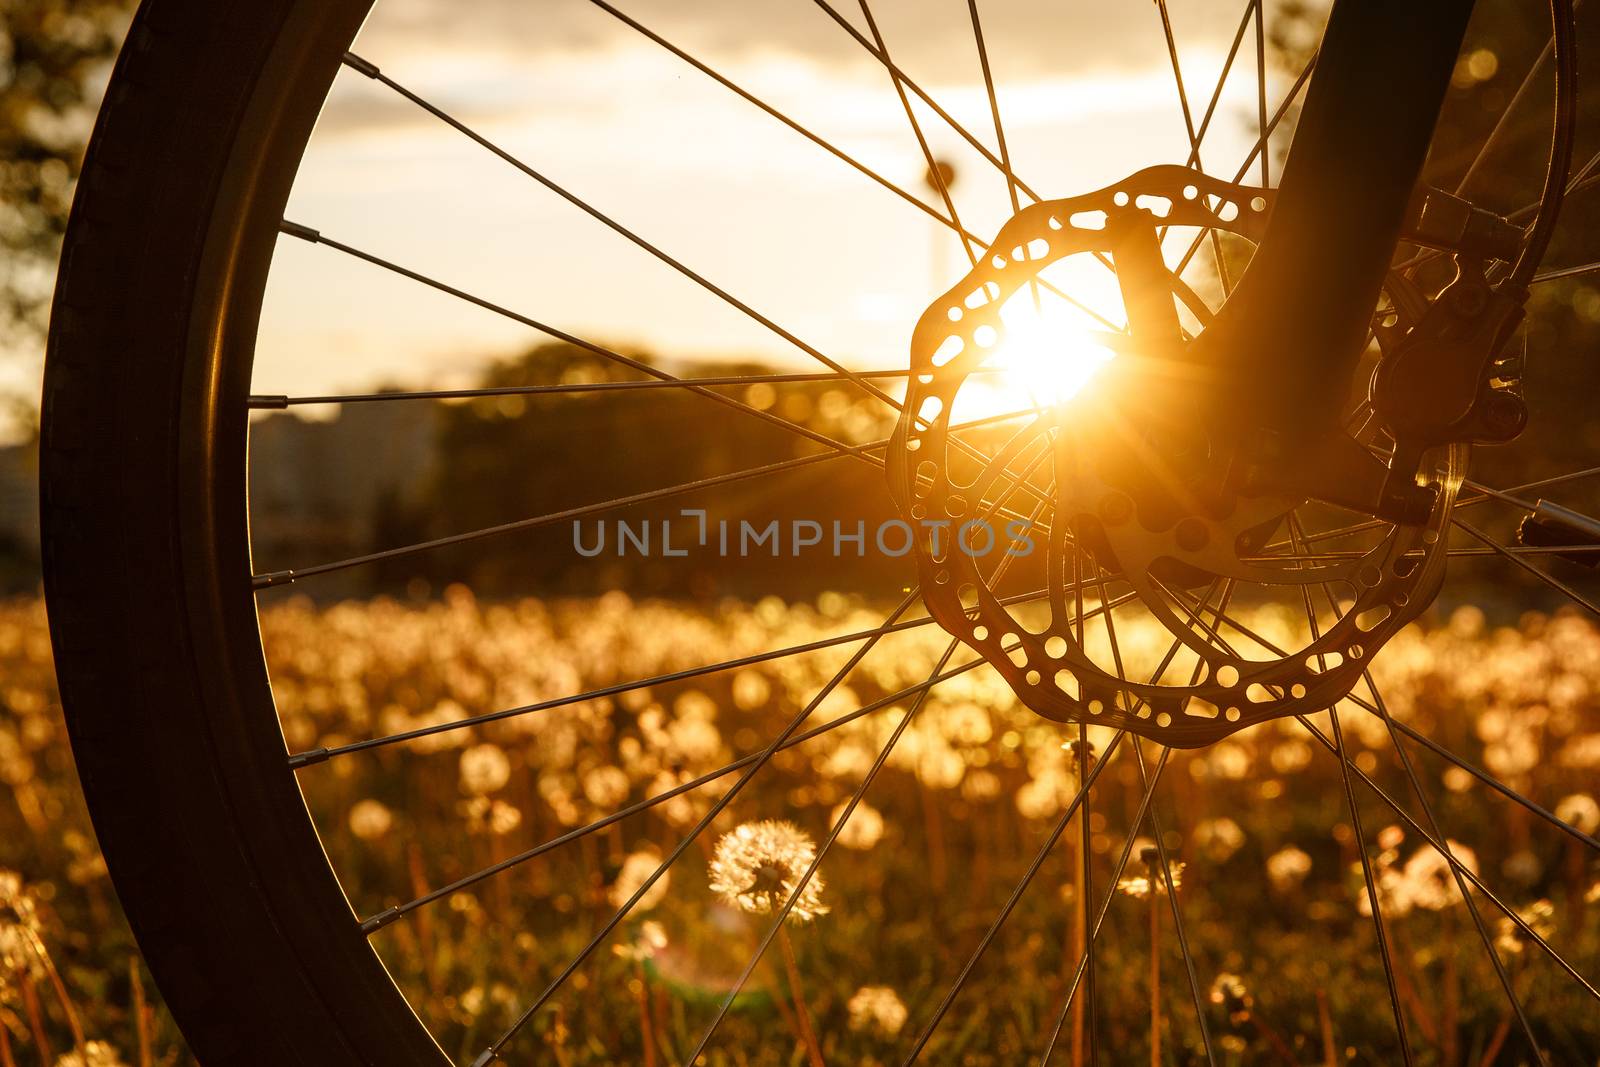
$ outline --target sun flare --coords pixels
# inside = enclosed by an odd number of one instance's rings
[[[1020,410],[1055,407],[1069,402],[1081,394],[1115,353],[1099,340],[1105,335],[1085,313],[1049,296],[1038,306],[1026,290],[1011,299],[1001,311],[1004,334],[984,363],[983,370],[965,385],[958,400],[958,419],[978,418]]]

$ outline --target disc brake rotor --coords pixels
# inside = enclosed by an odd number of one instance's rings
[[[1007,327],[1000,310],[1016,293],[1047,285],[1042,272],[1069,256],[1094,252],[1115,265],[1116,234],[1134,226],[1210,228],[1258,242],[1270,209],[1271,191],[1225,183],[1182,167],[1150,168],[1100,192],[1027,206],[1004,226],[985,257],[922,315],[913,334],[908,395],[886,457],[891,489],[910,527],[923,598],[937,623],[992,663],[1024,704],[1045,717],[1125,728],[1168,745],[1193,748],[1267,719],[1324,710],[1352,691],[1373,653],[1427,605],[1444,579],[1442,533],[1464,470],[1465,446],[1439,449],[1426,467],[1439,496],[1426,524],[1369,523],[1379,532],[1370,548],[1313,555],[1299,541],[1289,516],[1303,501],[1284,497],[1206,494],[1187,470],[1204,467],[1159,427],[1094,391],[1073,401],[1034,409],[1027,424],[991,457],[981,455],[950,422],[961,388],[1005,350]],[[1185,678],[1138,681],[1090,650],[1086,634],[1116,606],[1120,616],[1139,608],[1186,651]],[[1209,600],[1212,590],[1227,598],[1293,597],[1303,616],[1304,590],[1343,604],[1335,619],[1284,647],[1242,630]],[[1045,547],[1046,591],[1033,608],[1002,600],[985,571],[999,525],[1002,546],[1033,516]],[[1119,472],[1131,466],[1152,471],[1169,484],[1163,507],[1151,507]],[[1425,302],[1396,275],[1386,289],[1396,317],[1413,320]],[[1188,287],[1169,274],[1163,296],[1204,314]],[[1182,341],[1165,363],[1182,366]],[[982,522],[990,532],[962,537]]]

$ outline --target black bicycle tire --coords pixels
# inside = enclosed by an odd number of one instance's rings
[[[249,342],[255,322],[225,320],[241,309],[227,298],[237,286],[263,286],[283,205],[316,114],[370,0],[146,0],[133,20],[93,134],[65,241],[51,327],[42,405],[42,554],[51,633],[68,729],[90,813],[115,886],[154,978],[197,1058],[206,1064],[435,1065],[447,1062],[366,942],[326,860],[278,740],[252,604],[244,503],[245,394],[249,360],[226,359],[227,346]]]

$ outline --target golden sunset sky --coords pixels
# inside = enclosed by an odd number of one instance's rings
[[[380,0],[354,49],[399,81],[833,357],[856,369],[905,366],[911,327],[930,300],[964,273],[965,259],[954,234],[585,0]],[[341,71],[290,199],[289,219],[600,343],[643,346],[670,358],[755,356],[802,370],[816,365],[794,348],[377,82]],[[1183,163],[1188,145],[1157,5],[1127,0],[989,0],[979,5],[1014,170],[1046,198],[1086,193],[1154,163]],[[414,386],[466,385],[488,358],[517,351],[540,338],[530,330],[323,247],[281,238],[267,297],[256,371],[256,391],[303,394],[397,383]],[[924,197],[924,162],[887,72],[811,0],[741,3],[730,0],[618,0],[625,12],[898,184]],[[879,0],[871,7],[894,59],[976,136],[993,148],[994,132],[965,0]],[[1171,5],[1180,60],[1198,122],[1243,11],[1243,0],[1188,0]],[[956,203],[965,225],[987,238],[1011,215],[1004,177],[920,103],[916,111],[935,153],[957,165]],[[1204,146],[1206,170],[1231,178],[1256,138],[1254,29],[1248,32]],[[1269,68],[1269,106],[1275,106],[1293,77]],[[832,0],[842,14],[868,35],[859,5]]]

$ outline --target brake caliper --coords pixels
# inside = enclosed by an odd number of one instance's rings
[[[1368,392],[1375,414],[1397,443],[1388,478],[1395,485],[1412,483],[1424,452],[1448,444],[1503,444],[1517,438],[1528,422],[1528,408],[1522,392],[1522,357],[1506,355],[1507,344],[1523,318],[1527,289],[1507,283],[1493,285],[1486,279],[1482,259],[1457,254],[1455,278],[1439,293],[1422,317],[1377,365]]]

